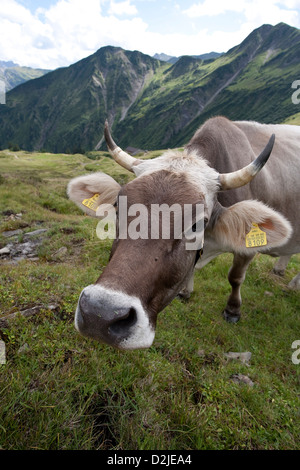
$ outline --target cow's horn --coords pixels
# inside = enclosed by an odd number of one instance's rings
[[[273,133],[266,146],[259,156],[251,163],[245,167],[241,169],[234,172],[222,174],[219,175],[220,190],[226,190],[238,188],[250,182],[254,177],[263,167],[267,161],[272,151],[275,139],[275,135]]]
[[[104,134],[106,142],[109,152],[115,161],[123,167],[128,170],[133,172],[132,167],[140,163],[140,160],[137,159],[131,156],[116,145],[110,133],[108,122],[106,119],[105,123]]]

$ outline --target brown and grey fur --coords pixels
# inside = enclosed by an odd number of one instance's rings
[[[133,168],[136,179],[121,188],[116,182],[106,175],[100,174],[75,179],[69,183],[69,197],[85,210],[81,203],[85,193],[88,198],[94,191],[101,194],[101,203],[116,203],[119,194],[127,195],[129,203],[158,204],[166,203],[193,204],[204,203],[207,223],[204,235],[203,255],[196,265],[198,270],[222,252],[233,252],[234,260],[228,276],[232,291],[224,311],[225,319],[236,322],[240,316],[241,299],[240,287],[245,277],[247,267],[257,252],[283,257],[284,262],[293,254],[300,252],[299,214],[300,186],[300,127],[280,125],[265,125],[249,122],[232,122],[221,116],[207,121],[197,132],[182,152],[170,151],[155,159],[135,162]],[[194,265],[196,253],[185,250],[183,242],[176,240],[116,240],[113,244],[110,262],[96,283],[83,290],[77,310],[77,328],[83,333],[122,349],[131,349],[149,346],[153,340],[157,314],[180,292],[187,297],[192,290]],[[220,175],[236,171],[254,161],[273,133],[277,136],[270,160],[250,183],[240,188],[220,192]],[[267,247],[247,248],[244,242],[253,222],[258,224],[267,234],[268,243]],[[113,311],[115,299],[124,322],[118,323],[107,310]],[[292,282],[293,287],[300,288],[300,278],[298,274]],[[130,298],[136,307],[130,308]],[[145,324],[145,334],[140,332]]]

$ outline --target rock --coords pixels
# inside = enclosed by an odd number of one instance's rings
[[[244,364],[248,366],[251,364],[249,364],[252,354],[251,352],[227,352],[229,353],[224,353],[224,356],[228,359],[239,360]]]
[[[255,386],[254,385],[254,383],[248,376],[241,374],[234,374],[230,376],[230,378],[231,380],[238,384],[245,384],[251,387]]]
[[[29,257],[36,256],[36,251],[39,244],[39,240],[32,240],[28,239],[30,240],[23,242],[25,243],[20,243],[10,244],[9,247],[10,251],[10,255],[14,260],[19,261],[23,259],[25,259]]]
[[[2,232],[2,236],[6,237],[7,238],[19,235],[23,233],[21,229],[16,229],[18,230],[14,230]]]
[[[47,307],[47,309],[53,311],[57,311],[59,309],[59,305],[55,304],[49,304]]]
[[[12,215],[8,216],[8,220],[14,221],[16,220],[20,220],[22,217],[22,213],[18,213],[20,214],[10,214]],[[26,225],[27,227],[27,224]]]
[[[14,241],[6,245],[4,249],[0,250],[0,254],[4,257],[9,255],[9,257],[13,262],[17,263],[22,260],[27,259],[34,261],[38,260],[37,253],[38,248],[42,242],[42,234],[48,231],[48,229],[38,229],[24,234],[22,230],[18,229],[19,230],[7,231],[1,234],[6,237],[11,237],[22,234],[23,238],[22,242]]]
[[[0,255],[8,255],[10,254],[10,250],[7,246],[1,249],[0,250]]]
[[[40,235],[42,233],[47,232],[48,229],[38,229],[31,232],[28,232],[24,234],[24,237],[31,237],[36,235]]]

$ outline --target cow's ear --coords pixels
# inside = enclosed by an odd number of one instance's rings
[[[90,175],[81,176],[73,179],[69,182],[67,190],[68,197],[81,209],[90,216],[96,217],[96,211],[98,206],[104,204],[114,204],[121,187],[113,178],[103,173],[98,172]]]
[[[266,251],[274,247],[278,247],[285,244],[292,234],[292,228],[290,223],[283,215],[267,206],[261,202],[254,200],[246,200],[238,203],[222,211],[215,223],[213,230],[213,234],[218,243],[228,251],[233,252],[246,253]]]

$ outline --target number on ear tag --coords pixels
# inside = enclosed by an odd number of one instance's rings
[[[246,241],[246,247],[250,248],[255,247],[263,246],[267,245],[267,240],[266,233],[262,231],[256,223],[252,223],[252,227],[250,231],[246,236],[245,243]]]
[[[96,212],[98,205],[97,203],[99,199],[100,195],[97,193],[92,196],[92,197],[88,199],[84,199],[82,202],[82,204],[95,212]]]

